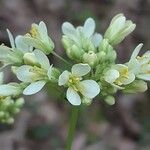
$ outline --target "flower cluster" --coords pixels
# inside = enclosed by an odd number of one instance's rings
[[[39,92],[48,82],[50,86],[54,83],[58,86],[63,87],[60,89],[66,90],[66,98],[71,104],[77,106],[83,104],[89,105],[96,96],[105,100],[108,104],[113,105],[115,102],[114,94],[119,90],[126,93],[135,93],[147,91],[147,85],[146,81],[150,81],[150,52],[148,51],[141,56],[137,56],[143,44],[138,45],[133,52],[129,61],[123,64],[116,64],[116,60],[117,54],[114,47],[121,42],[128,35],[135,29],[136,25],[131,21],[126,19],[126,17],[122,14],[117,14],[112,20],[104,35],[95,32],[95,22],[92,18],[88,18],[85,22],[83,26],[74,27],[71,23],[67,22],[63,23],[62,28],[63,35],[62,36],[62,44],[67,55],[70,60],[69,62],[69,67],[66,71],[61,68],[57,68],[49,62],[47,55],[52,53],[63,61],[64,61],[64,66],[67,61],[54,52],[54,44],[48,33],[47,28],[44,22],[40,22],[39,24],[32,23],[31,30],[24,35],[18,35],[15,39],[9,30],[7,30],[11,47],[7,47],[4,43],[0,45],[0,55],[1,69],[8,65],[11,66],[11,69],[21,83],[13,83],[3,84],[3,73],[1,73],[0,84],[0,121],[9,123],[13,122],[13,118],[14,114],[18,113],[24,101],[21,97],[22,94],[27,95],[31,95]]]

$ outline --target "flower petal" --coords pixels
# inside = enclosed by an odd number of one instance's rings
[[[91,38],[93,45],[94,43],[95,48],[96,46],[97,48],[102,40],[102,35],[97,33],[96,33],[92,36],[92,40]]]
[[[131,59],[129,60],[135,59],[138,55],[143,45],[141,42],[134,50],[131,56]]]
[[[34,82],[32,83],[24,89],[23,94],[26,95],[30,95],[34,94],[38,92],[43,88],[46,83],[46,81],[36,81],[38,82]]]
[[[39,24],[39,27],[38,27],[41,38],[44,40],[45,38],[48,39],[48,34],[46,25],[42,20]]]
[[[14,39],[12,34],[9,30],[8,28],[7,31],[10,42],[12,48],[15,48],[15,44]]]
[[[79,92],[83,93],[81,94],[88,98],[92,98],[91,99],[98,95],[100,92],[100,87],[96,81],[92,80],[85,80],[81,82],[80,81],[81,91]]]
[[[105,78],[104,76],[106,82],[111,83],[115,82],[115,81],[119,76],[119,72],[118,71],[114,69],[112,69],[108,70],[105,74]]]
[[[89,73],[91,69],[91,67],[87,64],[80,63],[78,64],[73,65],[73,66],[71,70],[72,74],[76,75],[77,76],[83,76]]]
[[[23,36],[20,36],[20,35],[16,37],[15,40],[16,48],[20,50],[25,53],[26,52],[32,52],[30,50],[30,46],[24,43],[23,38]]]
[[[59,77],[58,81],[58,85],[61,86],[67,84],[68,80],[69,80],[69,76],[70,72],[68,72],[67,70],[63,72]]]
[[[84,34],[88,39],[91,35],[92,37],[93,32],[94,34],[95,26],[95,21],[91,18],[89,18],[85,21],[83,29]]]
[[[135,80],[135,75],[133,73],[129,73],[128,78],[125,80],[121,82],[125,85],[129,84]]]
[[[76,91],[71,88],[68,88],[66,96],[68,100],[72,105],[76,105],[77,106],[81,104],[81,100],[79,95]]]
[[[34,53],[38,61],[42,68],[43,68],[47,70],[48,70],[50,66],[49,60],[45,54],[41,51],[36,49],[35,51],[34,49]]]
[[[150,81],[150,74],[141,74],[137,75],[138,78],[143,80]]]
[[[63,22],[62,29],[63,34],[67,35],[68,37],[78,43],[79,43],[79,39],[77,38],[77,34],[76,30],[72,24],[68,22],[65,22],[64,24]]]
[[[35,77],[36,75],[36,74],[30,71],[33,67],[28,65],[24,65],[20,67],[19,67],[16,72],[17,77],[20,81],[27,82],[33,82],[34,75]]]

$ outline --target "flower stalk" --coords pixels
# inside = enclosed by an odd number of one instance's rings
[[[72,145],[74,137],[75,130],[77,122],[78,116],[79,107],[77,106],[72,106],[72,108],[71,112],[72,110],[71,114],[70,123],[68,132],[66,146],[66,150],[71,150],[72,149]]]

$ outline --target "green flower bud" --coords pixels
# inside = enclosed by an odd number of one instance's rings
[[[72,47],[73,43],[67,36],[63,35],[62,37],[62,41],[61,39],[64,49],[66,50]]]
[[[18,98],[15,102],[15,106],[20,108],[21,107],[23,106],[25,102],[23,98]]]
[[[141,80],[136,80],[130,84],[124,87],[126,88],[123,90],[123,92],[128,93],[134,93],[145,92],[146,91],[148,87],[147,88],[147,83],[145,81]]]
[[[112,96],[108,96],[104,99],[106,103],[110,105],[114,105],[115,103],[115,98]]]
[[[84,51],[82,49],[75,45],[73,45],[70,50],[70,54],[71,58],[73,58],[75,60],[80,61],[81,60],[84,53]]]
[[[38,67],[39,64],[37,59],[36,58],[34,53],[25,53],[23,57],[24,61],[25,64],[28,65],[37,65]]]
[[[128,20],[126,20],[126,18],[123,14],[119,14],[115,16],[112,20],[106,32],[105,33],[104,38],[108,39],[110,44],[113,45],[119,44],[124,38],[134,30],[136,26],[132,21]]]
[[[113,50],[113,48],[109,43],[108,39],[103,39],[98,48],[100,52],[103,51],[107,53],[108,51]]]
[[[86,105],[90,105],[92,103],[92,99],[84,97],[82,99],[82,103]]]
[[[84,54],[83,57],[83,62],[86,63],[87,63],[92,67],[96,66],[98,64],[98,60],[97,53],[96,55],[93,51],[89,51],[89,52]]]
[[[82,41],[83,49],[85,52],[92,51],[96,51],[94,44],[92,43],[90,39],[85,39]]]

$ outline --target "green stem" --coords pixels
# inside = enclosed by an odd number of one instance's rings
[[[53,51],[52,54],[67,64],[70,65],[70,63],[63,58]]]
[[[66,146],[66,150],[71,150],[72,146],[72,144],[74,136],[75,129],[78,117],[78,107],[74,106],[72,106],[72,110],[71,115],[70,124],[68,132],[67,141]]]

